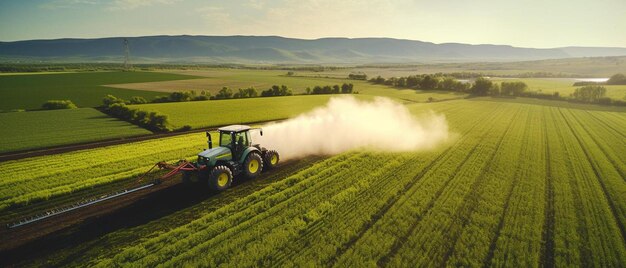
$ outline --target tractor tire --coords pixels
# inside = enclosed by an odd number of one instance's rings
[[[263,161],[261,157],[258,153],[254,152],[251,152],[245,159],[243,167],[245,175],[249,178],[254,178],[258,176],[261,172],[263,168]]]
[[[225,190],[230,187],[233,177],[231,170],[228,167],[221,165],[214,167],[211,171],[208,179],[208,183],[210,188],[216,191],[221,191]]]
[[[266,169],[271,169],[275,167],[278,163],[280,159],[280,157],[277,151],[273,150],[270,150],[266,152],[264,156],[264,165]]]

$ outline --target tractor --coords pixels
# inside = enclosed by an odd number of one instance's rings
[[[219,135],[219,146],[213,148],[211,134],[208,130],[206,134],[208,141],[208,149],[199,153],[196,162],[187,162],[187,168],[182,168],[183,178],[183,182],[190,183],[195,175],[199,182],[207,183],[210,188],[217,191],[221,191],[230,187],[234,177],[242,174],[248,178],[255,178],[261,173],[263,169],[270,169],[275,167],[279,160],[279,155],[277,151],[273,150],[269,150],[257,144],[253,144],[250,133],[251,131],[258,130],[261,136],[263,135],[262,129],[243,125],[233,125],[224,127],[218,129]],[[179,163],[178,168],[182,165]]]

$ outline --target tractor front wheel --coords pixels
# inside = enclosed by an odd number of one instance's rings
[[[254,178],[258,176],[263,168],[263,162],[261,157],[258,153],[254,152],[253,152],[249,154],[244,162],[244,166],[243,166],[245,173],[248,178]]]
[[[225,166],[221,165],[213,168],[209,176],[208,182],[211,189],[218,191],[222,191],[230,187],[232,180],[233,176],[231,170]]]
[[[274,150],[270,150],[266,152],[264,156],[264,164],[266,169],[271,169],[275,167],[277,165],[280,158],[278,152]]]

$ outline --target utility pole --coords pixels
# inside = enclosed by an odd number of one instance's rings
[[[125,53],[124,66],[123,66],[125,71],[130,71],[131,67],[132,69],[132,65],[130,62],[130,54],[129,43],[127,38],[124,38],[124,51]]]

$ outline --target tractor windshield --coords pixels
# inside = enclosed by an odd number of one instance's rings
[[[232,139],[231,133],[229,132],[220,132],[220,146],[229,147],[231,147]]]

